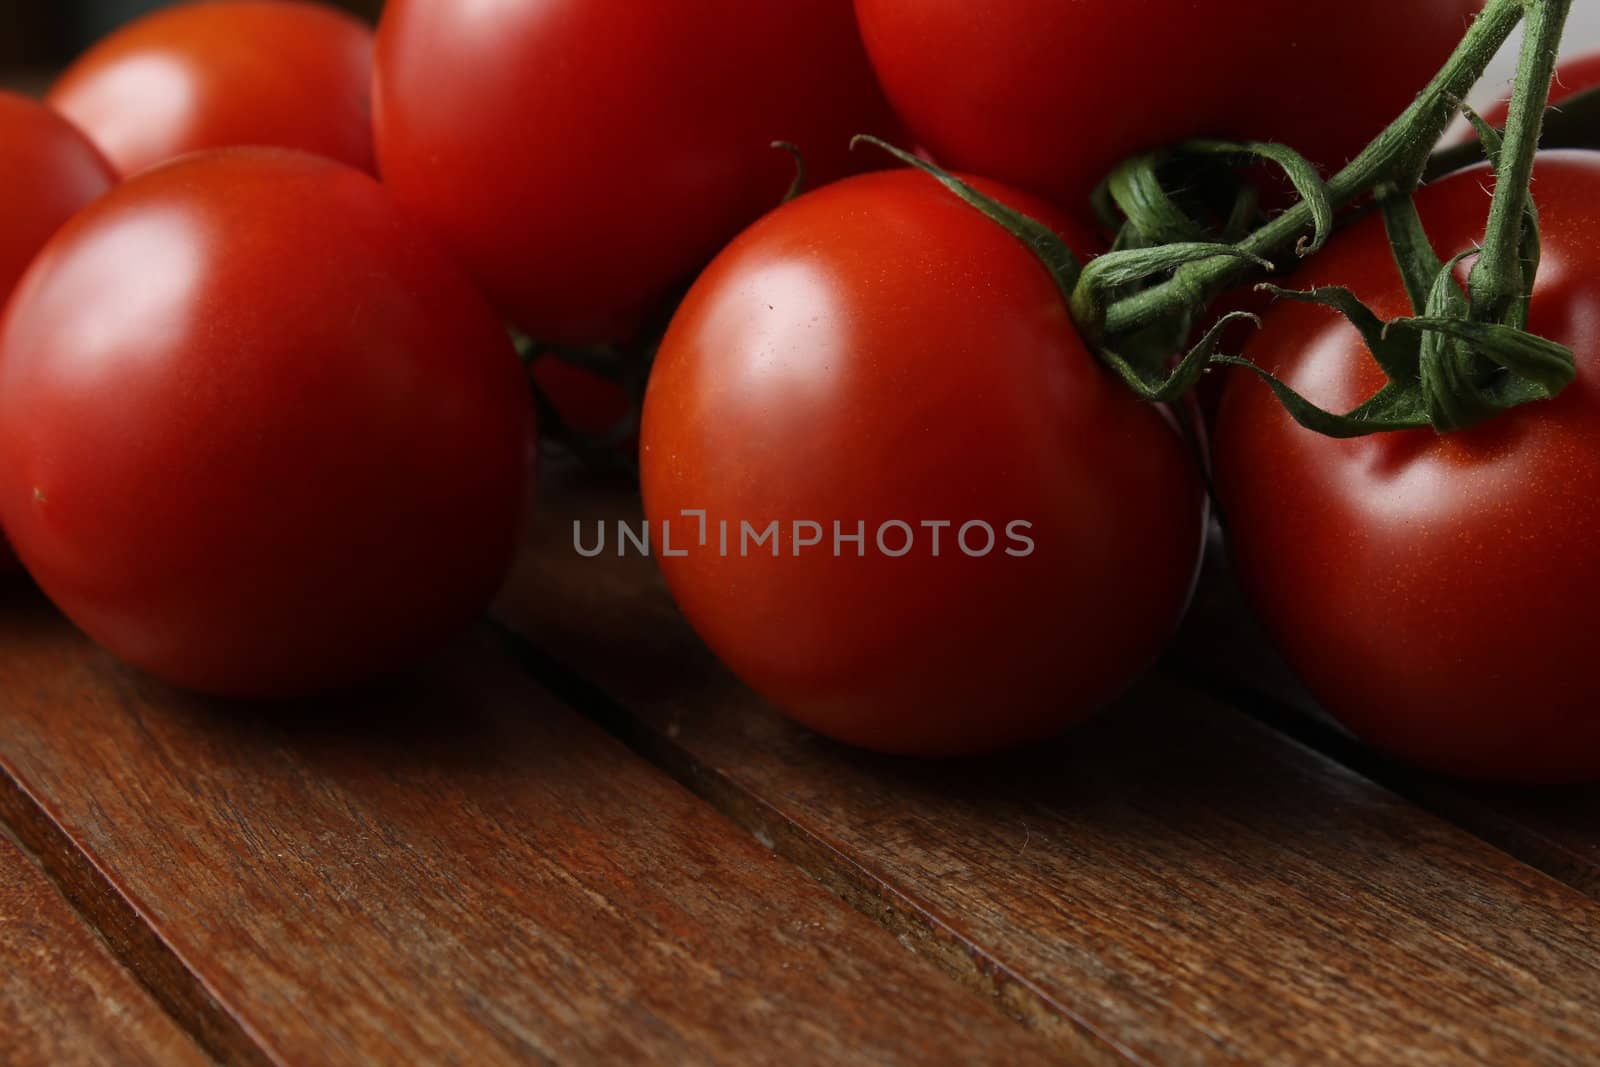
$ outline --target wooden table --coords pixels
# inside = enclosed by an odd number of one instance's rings
[[[563,473],[543,488],[538,525],[493,619],[405,677],[371,690],[284,708],[231,707],[183,696],[118,666],[28,591],[13,592],[0,614],[0,1064],[699,1062],[738,1063],[1576,1063],[1600,1061],[1600,791],[1485,791],[1415,776],[1371,756],[1307,714],[1219,580],[1208,584],[1186,637],[1160,670],[1094,725],[1034,752],[961,765],[923,765],[851,752],[787,724],[720,669],[676,614],[647,560],[578,559],[571,546],[572,519],[629,514],[627,491]]]

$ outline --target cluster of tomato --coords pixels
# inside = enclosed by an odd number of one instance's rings
[[[1340,166],[1401,111],[1450,54],[1482,0],[1241,0],[1235,4],[926,0],[489,4],[460,0],[390,0],[377,33],[329,9],[293,0],[218,0],[148,16],[93,48],[39,104],[0,96],[0,298],[13,289],[0,330],[0,521],[38,584],[85,630],[131,663],[184,686],[248,698],[346,684],[424,650],[483,609],[508,566],[532,474],[533,408],[507,323],[543,345],[656,347],[638,440],[646,514],[685,548],[660,556],[673,595],[711,648],[756,689],[819,732],[879,750],[939,756],[993,750],[1052,734],[1104,704],[1152,662],[1184,613],[1201,560],[1208,502],[1202,466],[1167,410],[1144,404],[1103,371],[1035,252],[922,172],[850,143],[856,133],[916,146],[992,198],[1050,226],[1083,258],[1106,247],[1086,205],[1099,179],[1130,153],[1204,134],[1286,143],[1326,169]],[[1340,442],[1301,430],[1253,377],[1232,383],[1211,426],[1215,477],[1238,572],[1273,633],[1313,690],[1356,731],[1407,758],[1449,771],[1524,779],[1580,778],[1600,773],[1600,689],[1582,654],[1600,606],[1600,385],[1589,363],[1600,328],[1600,156],[1563,155],[1538,164],[1546,259],[1530,327],[1576,349],[1580,379],[1560,399],[1448,438],[1418,431]],[[1320,403],[1353,406],[1383,383],[1354,329],[1313,306],[1273,308],[1246,355]],[[1381,314],[1402,315],[1406,299],[1377,219],[1339,235],[1302,281],[1348,285]],[[1465,250],[1483,233],[1485,175],[1471,171],[1428,187],[1418,206],[1436,242]],[[582,382],[549,367],[556,410],[582,424]],[[795,164],[774,142],[796,146],[815,190],[781,204]]]

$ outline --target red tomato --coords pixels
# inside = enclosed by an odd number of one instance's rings
[[[382,174],[401,201],[444,236],[515,323],[540,341],[582,343],[625,340],[649,306],[690,276],[741,228],[778,203],[793,175],[793,159],[770,144],[783,139],[799,145],[819,183],[882,157],[847,152],[852,134],[887,132],[893,123],[866,61],[848,0],[683,0],[674,4],[633,0],[555,0],[518,4],[452,0],[390,0],[379,31],[375,126]]]
[[[0,328],[0,518],[37,583],[73,620],[124,660],[184,687],[230,696],[267,697],[341,685],[389,668],[447,636],[484,608],[509,565],[530,467],[531,413],[526,383],[509,339],[489,306],[436,245],[411,227],[371,177],[314,156],[261,148],[204,154],[145,172],[98,201],[59,232],[24,279]]]
[[[1579,377],[1561,396],[1460,433],[1404,432],[1342,442],[1300,429],[1253,376],[1235,375],[1224,401],[1215,436],[1216,475],[1239,576],[1287,658],[1328,709],[1369,742],[1423,767],[1482,778],[1543,782],[1600,778],[1600,678],[1592,669],[1592,638],[1600,617],[1600,242],[1600,154],[1548,153],[1537,164],[1534,189],[1543,220],[1544,258],[1531,310],[1531,330],[1574,348]],[[1274,309],[1246,354],[1325,407],[1345,410],[1376,392],[1383,378],[1353,329],[1332,313],[1288,302]],[[1410,313],[1380,222],[1376,217],[1345,233],[1308,265],[1298,285],[1348,284],[1385,318]],[[1484,234],[1490,179],[1482,166],[1425,188],[1418,204],[1429,232],[1444,256],[1471,248]]]
[[[49,102],[81,127],[124,175],[196,150],[245,145],[279,146],[311,151],[368,171],[374,170],[371,142],[370,89],[373,44],[371,31],[357,19],[327,6],[295,0],[217,0],[176,6],[141,18],[102,40],[68,69],[49,93]]]
[[[46,107],[21,96],[0,91],[0,190],[4,191],[0,198],[0,309],[34,256],[63,223],[114,185],[116,178],[106,161],[78,130]]]
[[[0,91],[0,189],[5,191],[0,197],[0,312],[4,307],[14,286],[43,245],[69,218],[111,187],[117,179],[102,156],[77,130],[50,109],[21,96]],[[16,561],[5,540],[0,537],[0,575],[16,571]]]
[[[883,751],[940,757],[996,750],[1053,734],[1109,701],[1152,661],[1185,609],[1200,555],[1204,505],[1193,463],[1161,410],[1143,405],[1101,369],[1084,347],[1051,277],[1020,242],[920,172],[902,170],[858,177],[804,196],[761,220],[715,260],[690,292],[662,344],[647,394],[641,443],[644,498],[663,572],[686,617],[736,674],[799,721],[836,739]],[[1076,248],[1092,240],[1031,198],[982,182],[984,189],[1057,226]],[[779,557],[762,545],[743,555],[745,522],[758,534],[776,519]],[[683,509],[706,510],[709,547],[699,547],[697,519],[680,517]],[[864,531],[862,546],[835,540],[835,522],[847,537]],[[823,544],[804,547],[815,531],[793,523],[817,522]],[[730,552],[721,552],[720,522],[730,522]],[[659,542],[668,521],[671,553]]]
[[[581,434],[599,437],[616,429],[634,411],[634,403],[621,385],[595,372],[547,354],[535,360],[530,367],[530,376],[567,427]]]
[[[1116,163],[1138,152],[1200,135],[1284,141],[1327,169],[1350,160],[1406,107],[1446,60],[1484,0],[1230,0],[1226,3],[1165,0],[855,0],[862,33],[889,98],[916,135],[947,165],[973,170],[1053,195],[1073,211],[1085,212],[1088,194]]]
[[[1583,92],[1600,87],[1600,51],[1575,55],[1566,59],[1558,66],[1552,85],[1549,101],[1551,106],[1555,106]],[[1509,118],[1510,93],[1482,112],[1482,116],[1492,127],[1503,128]]]

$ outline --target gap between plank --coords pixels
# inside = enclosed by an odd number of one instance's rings
[[[107,938],[98,924],[93,921],[76,905],[40,855],[19,834],[7,817],[0,815],[0,841],[11,845],[40,878],[61,898],[66,910],[80,922],[89,935],[105,952],[112,964],[131,979],[135,987],[155,998],[155,1005],[177,1030],[196,1043],[201,1054],[210,1062],[221,1063],[214,1051],[198,1044],[198,1039],[193,1030],[176,1017],[156,991],[133,969]],[[0,777],[6,780],[0,791],[9,790],[13,785],[8,774],[0,770]],[[0,811],[6,810],[6,804],[0,800]]]
[[[1291,702],[1180,653],[1164,660],[1159,672],[1177,683],[1205,694],[1469,833],[1512,858],[1593,899],[1600,900],[1600,881],[1592,877],[1590,865],[1561,843],[1548,838],[1521,821],[1497,813],[1492,805],[1476,802],[1452,784],[1431,784],[1407,767],[1366,746],[1360,740],[1294,706]]]
[[[109,948],[114,958],[154,997],[159,1005],[218,1063],[247,1067],[278,1067],[259,1042],[214,996],[143,917],[136,905],[117,889],[110,878],[71,839],[4,762],[0,760],[0,820],[90,928]]]

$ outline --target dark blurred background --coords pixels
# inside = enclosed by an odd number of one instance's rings
[[[141,14],[172,4],[173,0],[0,0],[0,72],[19,71],[46,72],[58,69],[96,39],[117,26]],[[381,4],[381,0],[332,0],[339,6],[374,19]]]

